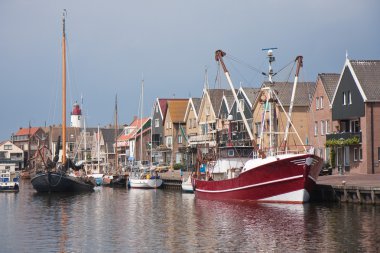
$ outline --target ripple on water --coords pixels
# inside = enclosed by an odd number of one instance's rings
[[[0,194],[0,212],[3,216],[0,220],[0,243],[2,250],[12,252],[216,252],[305,252],[316,251],[343,252],[355,249],[359,251],[376,252],[380,244],[380,214],[379,207],[342,204],[307,204],[303,205],[261,204],[246,202],[209,201],[196,199],[193,194],[185,194],[172,190],[153,190],[98,188],[92,193],[80,194],[38,194],[33,190],[29,181],[22,181],[19,194]]]

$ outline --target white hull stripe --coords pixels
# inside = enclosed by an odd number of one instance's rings
[[[301,203],[306,202],[310,199],[310,195],[309,194],[306,190],[303,189],[299,190],[274,196],[267,198],[261,199],[258,201],[269,202],[297,202]]]
[[[254,184],[242,187],[235,188],[224,190],[214,190],[216,191],[210,190],[204,190],[196,188],[196,191],[210,193],[216,193],[227,192],[236,191],[249,188],[256,187],[264,185],[273,184],[275,183],[287,181],[296,179],[304,177],[302,176],[304,175],[299,175],[297,176],[296,176],[280,179],[266,182],[262,183]]]

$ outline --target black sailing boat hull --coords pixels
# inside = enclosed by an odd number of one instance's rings
[[[83,181],[79,178],[73,177],[63,173],[55,172],[47,172],[49,173],[42,172],[44,173],[39,173],[34,176],[31,180],[34,189],[38,192],[90,192],[94,190],[94,185]]]

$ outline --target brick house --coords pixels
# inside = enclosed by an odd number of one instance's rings
[[[346,172],[352,172],[368,174],[380,173],[380,168],[379,164],[380,158],[380,60],[352,60],[346,59],[345,63],[332,99],[332,120],[336,122],[337,126],[334,132],[326,136],[326,141],[336,149],[336,165],[344,168]]]
[[[323,158],[326,162],[330,163],[330,147],[326,147],[326,136],[331,133],[335,131],[335,126],[332,119],[332,112],[331,103],[334,92],[339,80],[340,75],[335,73],[322,73],[318,75],[316,83],[315,91],[311,99],[309,111],[309,123],[308,144],[315,148],[315,154]]]

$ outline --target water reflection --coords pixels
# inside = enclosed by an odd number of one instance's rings
[[[249,202],[232,202],[197,200],[193,194],[184,194],[171,190],[156,190],[97,188],[94,193],[78,194],[37,194],[32,188],[29,181],[22,181],[19,194],[0,194],[0,213],[4,216],[0,221],[0,237],[1,251],[18,252],[177,252],[253,252],[257,251],[306,252],[314,251],[333,252],[363,251],[370,252],[380,251],[380,216],[379,207],[343,204],[309,204],[303,205],[269,204],[260,204]]]

